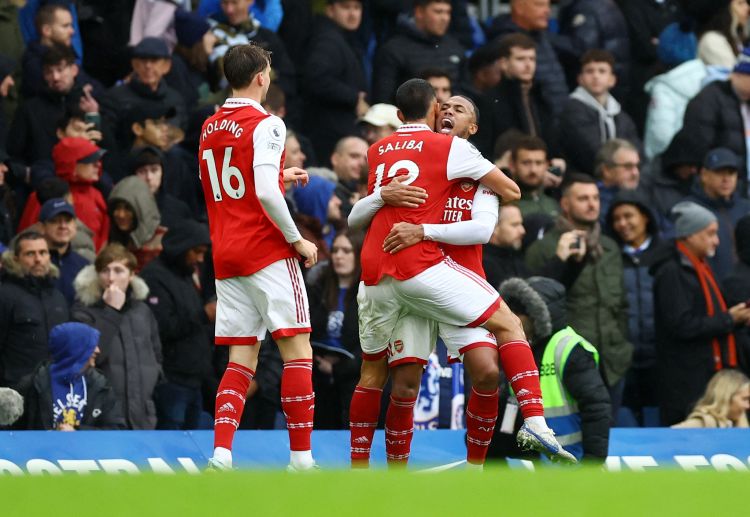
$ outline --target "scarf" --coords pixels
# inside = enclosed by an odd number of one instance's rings
[[[682,242],[677,241],[676,245],[679,252],[686,257],[693,267],[696,272],[706,304],[708,316],[714,316],[716,312],[714,302],[714,296],[718,301],[719,309],[723,312],[727,312],[727,306],[708,263],[704,260],[699,260]],[[727,337],[728,353],[728,366],[732,368],[737,367],[737,358],[735,337],[733,333],[729,333]],[[712,346],[714,365],[716,371],[723,369],[721,347],[718,337],[712,338]]]
[[[600,243],[601,229],[599,222],[596,222],[587,233],[585,238],[586,248],[586,256],[595,261],[602,257],[604,250]],[[567,218],[560,216],[556,223],[556,228],[564,233],[577,229]]]
[[[583,87],[579,86],[571,93],[570,97],[579,101],[598,112],[599,117],[600,135],[600,143],[604,143],[609,140],[617,137],[616,131],[615,118],[621,111],[621,104],[609,94],[604,106],[601,104],[587,91]]]

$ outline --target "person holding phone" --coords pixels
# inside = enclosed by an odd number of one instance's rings
[[[544,237],[530,246],[526,256],[526,263],[531,273],[552,278],[562,283],[567,288],[567,299],[566,303],[570,325],[599,351],[607,385],[612,401],[613,415],[617,414],[622,398],[625,375],[631,364],[633,347],[627,338],[627,326],[626,293],[623,281],[623,265],[619,247],[615,241],[602,233],[599,221],[600,213],[599,189],[594,179],[587,175],[579,173],[573,173],[568,175],[561,188],[562,194],[560,204],[562,215],[558,218],[554,227],[545,233]]]

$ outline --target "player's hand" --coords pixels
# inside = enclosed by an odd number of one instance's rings
[[[302,186],[306,186],[309,181],[309,177],[307,171],[301,168],[297,167],[290,167],[283,170],[283,181],[286,188],[289,188],[292,184],[297,187]]]
[[[357,104],[355,110],[357,118],[361,118],[365,116],[370,107],[366,100],[366,92],[359,92],[358,97]]]
[[[108,305],[119,311],[124,305],[126,300],[126,293],[117,286],[113,284],[104,290],[102,297],[103,301]]]
[[[416,225],[404,222],[400,222],[393,225],[383,244],[383,251],[394,254],[423,240],[424,236],[424,231],[422,225]]]
[[[58,425],[57,430],[60,431],[76,431],[75,427],[71,426],[71,425],[66,423],[62,423]]]
[[[300,239],[292,244],[294,248],[305,260],[305,267],[310,268],[317,263],[318,249],[316,245],[309,241],[305,239]]]
[[[423,204],[428,197],[427,191],[423,188],[410,185],[402,184],[408,177],[404,175],[395,177],[389,184],[381,188],[380,193],[385,204],[396,207],[416,208]]]

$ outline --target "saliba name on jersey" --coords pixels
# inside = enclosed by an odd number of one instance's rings
[[[238,122],[228,119],[223,119],[220,121],[216,120],[207,124],[202,133],[201,140],[205,140],[208,135],[221,130],[231,133],[236,138],[240,138],[243,132],[243,129]]]
[[[418,152],[422,151],[423,144],[424,142],[420,140],[409,140],[407,141],[397,141],[394,143],[388,143],[384,145],[380,145],[378,148],[378,154],[381,155],[388,152],[402,150],[413,150]]]

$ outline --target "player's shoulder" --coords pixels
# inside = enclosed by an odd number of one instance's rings
[[[256,137],[266,138],[273,141],[279,141],[283,143],[286,137],[286,127],[282,119],[275,115],[269,115],[258,123],[255,130],[255,135]]]

